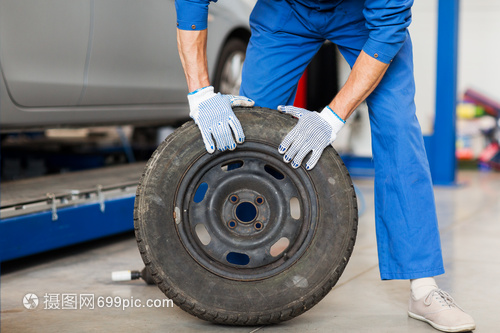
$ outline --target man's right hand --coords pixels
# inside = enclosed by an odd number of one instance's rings
[[[214,93],[214,89],[211,85],[196,90],[188,94],[188,98],[190,109],[190,115],[200,129],[205,146],[208,153],[213,153],[216,147],[219,151],[232,150],[236,148],[236,144],[233,135],[238,143],[243,143],[245,138],[241,124],[233,112],[232,107],[239,106],[250,107],[254,105],[254,101],[243,96],[223,95],[219,93]]]

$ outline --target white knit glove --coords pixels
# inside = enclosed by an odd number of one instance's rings
[[[215,94],[213,86],[208,86],[194,91],[188,94],[188,98],[190,109],[190,116],[199,127],[207,152],[212,154],[215,150],[215,142],[219,151],[224,151],[228,149],[233,150],[237,147],[233,135],[238,143],[244,143],[245,137],[241,124],[233,112],[232,107],[240,106],[249,107],[254,106],[254,101],[243,96],[223,95],[219,93]]]
[[[346,122],[336,114],[330,107],[326,106],[320,113],[310,111],[292,106],[286,106],[280,105],[277,109],[283,112],[299,119],[297,124],[287,135],[279,146],[279,153],[284,154],[284,161],[287,163],[293,159],[291,164],[293,168],[298,168],[307,154],[312,151],[311,156],[306,164],[306,169],[311,170],[317,163],[324,149],[329,145],[334,142],[338,133]]]

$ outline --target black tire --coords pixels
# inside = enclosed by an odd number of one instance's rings
[[[216,92],[220,92],[226,94],[239,95],[239,91],[241,83],[241,68],[246,55],[247,42],[239,38],[232,38],[227,41],[222,50],[219,57],[214,76],[213,85]]]
[[[256,325],[276,323],[298,316],[319,302],[333,287],[342,273],[353,250],[357,227],[357,205],[355,193],[349,174],[338,154],[332,147],[328,147],[314,169],[308,172],[302,167],[295,169],[283,162],[277,148],[282,139],[296,123],[295,119],[276,111],[262,108],[236,108],[235,112],[242,124],[246,137],[245,143],[228,152],[206,153],[198,128],[191,120],[167,138],[153,154],[145,169],[137,189],[134,216],[136,237],[143,260],[160,289],[182,309],[202,319],[221,324],[242,325]],[[237,211],[253,194],[257,195],[254,205],[257,209],[253,230]],[[273,257],[270,253],[278,238],[284,234],[290,243],[286,248]],[[210,237],[209,245],[204,245],[196,227],[202,223]],[[299,201],[300,218],[291,210],[291,196],[295,196]],[[234,261],[228,251],[232,251],[248,257],[242,262]],[[208,183],[208,189],[198,197],[202,182]],[[237,220],[235,230],[230,227],[231,218]],[[238,203],[231,202],[235,193],[240,197]],[[254,226],[262,221],[260,231]],[[233,166],[224,170],[224,165]]]
[[[149,267],[144,267],[142,271],[141,272],[141,277],[144,281],[146,284],[151,285],[156,285],[156,284],[148,268]]]

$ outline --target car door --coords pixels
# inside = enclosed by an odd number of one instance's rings
[[[89,19],[90,15],[89,0],[0,0],[0,63],[7,89],[11,99],[18,105],[24,107],[73,106],[77,104],[81,95],[86,59],[89,34]]]
[[[176,39],[176,15],[174,0],[107,0],[105,1],[96,1],[91,16],[91,23],[93,30],[91,37],[90,59],[84,89],[80,105],[103,105],[185,103],[186,85],[185,80],[177,50]]]

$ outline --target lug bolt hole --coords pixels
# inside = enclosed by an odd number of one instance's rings
[[[239,201],[239,197],[236,195],[232,195],[229,197],[229,201],[234,204],[235,204]]]
[[[256,204],[261,205],[264,203],[264,198],[262,196],[258,196],[255,200]]]
[[[235,220],[231,220],[227,223],[229,228],[233,229],[237,226],[237,222]]]
[[[257,230],[261,230],[263,228],[263,224],[261,222],[257,222],[254,224],[254,228]]]

